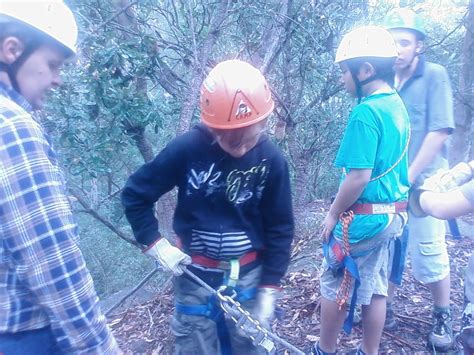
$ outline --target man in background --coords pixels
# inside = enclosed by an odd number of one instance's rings
[[[409,151],[409,181],[413,191],[440,168],[447,168],[447,140],[454,128],[452,94],[450,82],[445,67],[426,61],[423,55],[426,33],[422,19],[410,9],[398,8],[387,14],[384,25],[391,33],[397,45],[399,54],[394,66],[395,72],[394,85],[404,102],[410,118],[411,136]],[[431,292],[433,299],[433,327],[428,339],[429,346],[441,351],[449,349],[453,343],[450,305],[450,275],[449,260],[445,240],[445,222],[430,216],[421,217],[409,210],[409,234],[408,247],[411,255],[412,267],[415,278],[426,285]],[[392,301],[396,286],[390,284],[385,329],[395,329],[396,322],[392,308]]]

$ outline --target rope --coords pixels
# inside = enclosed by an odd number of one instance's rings
[[[407,133],[407,141],[403,151],[401,155],[397,161],[388,169],[386,171],[375,177],[370,179],[369,182],[372,182],[377,180],[383,177],[389,173],[399,164],[406,154],[408,150],[409,145],[411,138],[411,130],[412,129],[408,128]],[[343,168],[343,173],[346,174],[346,170],[347,169]]]
[[[399,159],[385,172],[376,177],[373,178],[368,181],[371,182],[379,179],[386,175],[396,167],[401,161],[406,154],[408,149],[411,137],[411,130],[412,129],[408,128],[407,133],[407,142],[401,155]]]
[[[190,277],[212,294],[217,296],[221,308],[236,325],[236,326],[242,330],[245,335],[251,339],[254,344],[264,349],[269,354],[274,354],[275,350],[272,342],[276,342],[292,352],[292,354],[302,355],[306,354],[296,347],[269,330],[261,327],[258,321],[253,318],[249,312],[241,307],[240,303],[234,300],[232,296],[223,295],[220,290],[217,291],[210,286],[187,268],[183,272]]]
[[[351,276],[347,268],[344,268],[344,272],[343,279],[339,288],[336,295],[336,302],[339,306],[340,311],[345,304],[347,304],[350,295],[351,285]],[[352,222],[354,217],[354,212],[350,210],[342,213],[339,217],[342,225],[343,238],[342,249],[345,255],[350,255],[349,232],[348,233],[349,226]]]

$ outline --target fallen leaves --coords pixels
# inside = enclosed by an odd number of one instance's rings
[[[299,230],[292,256],[292,264],[283,284],[283,294],[279,302],[278,318],[274,323],[274,329],[279,336],[302,350],[308,350],[310,345],[319,340],[320,316],[319,267],[321,259],[320,246],[312,231]],[[169,325],[173,311],[173,298],[171,289],[167,287],[153,301],[132,307],[121,313],[113,316],[109,323],[122,348],[126,354],[172,354],[173,337],[169,329]],[[431,316],[432,302],[429,290],[412,277],[409,263],[408,263],[402,286],[398,291],[393,306],[399,321],[399,329],[391,333],[383,332],[380,353],[387,354],[401,354],[428,353],[426,346],[426,337],[431,328]],[[451,260],[452,305],[455,331],[459,328],[459,321],[463,299],[463,275],[469,256],[474,247],[474,240],[467,238],[453,240],[448,238],[447,242]],[[357,347],[362,336],[361,326],[355,326],[350,336],[341,333],[338,349],[342,352]],[[278,354],[286,354],[285,349],[280,349]]]

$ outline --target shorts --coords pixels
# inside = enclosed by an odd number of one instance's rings
[[[351,245],[351,255],[361,254],[361,256],[353,258],[357,265],[361,283],[357,291],[357,304],[370,305],[373,295],[387,296],[388,282],[387,268],[389,256],[388,246],[390,241],[400,235],[402,231],[404,220],[400,215],[395,215],[391,223],[382,231],[373,237]],[[320,281],[321,295],[327,299],[332,301],[336,301],[336,296],[343,278],[342,271],[335,274],[328,266],[327,260],[323,259],[322,270]],[[352,294],[354,285],[353,279],[350,294]]]
[[[416,217],[409,212],[408,224],[409,228],[408,247],[411,259],[413,274],[416,279],[423,283],[432,283],[442,280],[447,277],[450,271],[449,260],[445,238],[446,230],[444,221],[431,217]]]

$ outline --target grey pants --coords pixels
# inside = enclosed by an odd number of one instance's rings
[[[184,314],[175,311],[171,325],[171,329],[176,338],[175,347],[175,355],[216,355],[221,353],[221,349],[215,322],[205,316]],[[175,295],[175,302],[187,305],[198,305],[207,304],[210,294],[208,290],[183,276],[180,276],[173,279]],[[237,331],[232,320],[226,320],[227,327],[230,335],[232,354],[239,355],[237,354],[253,355],[266,353],[252,344],[251,340],[240,335]],[[239,279],[237,286],[242,289],[256,288],[259,285],[262,268],[258,266]],[[255,302],[255,298],[242,303],[243,308],[252,312]]]

